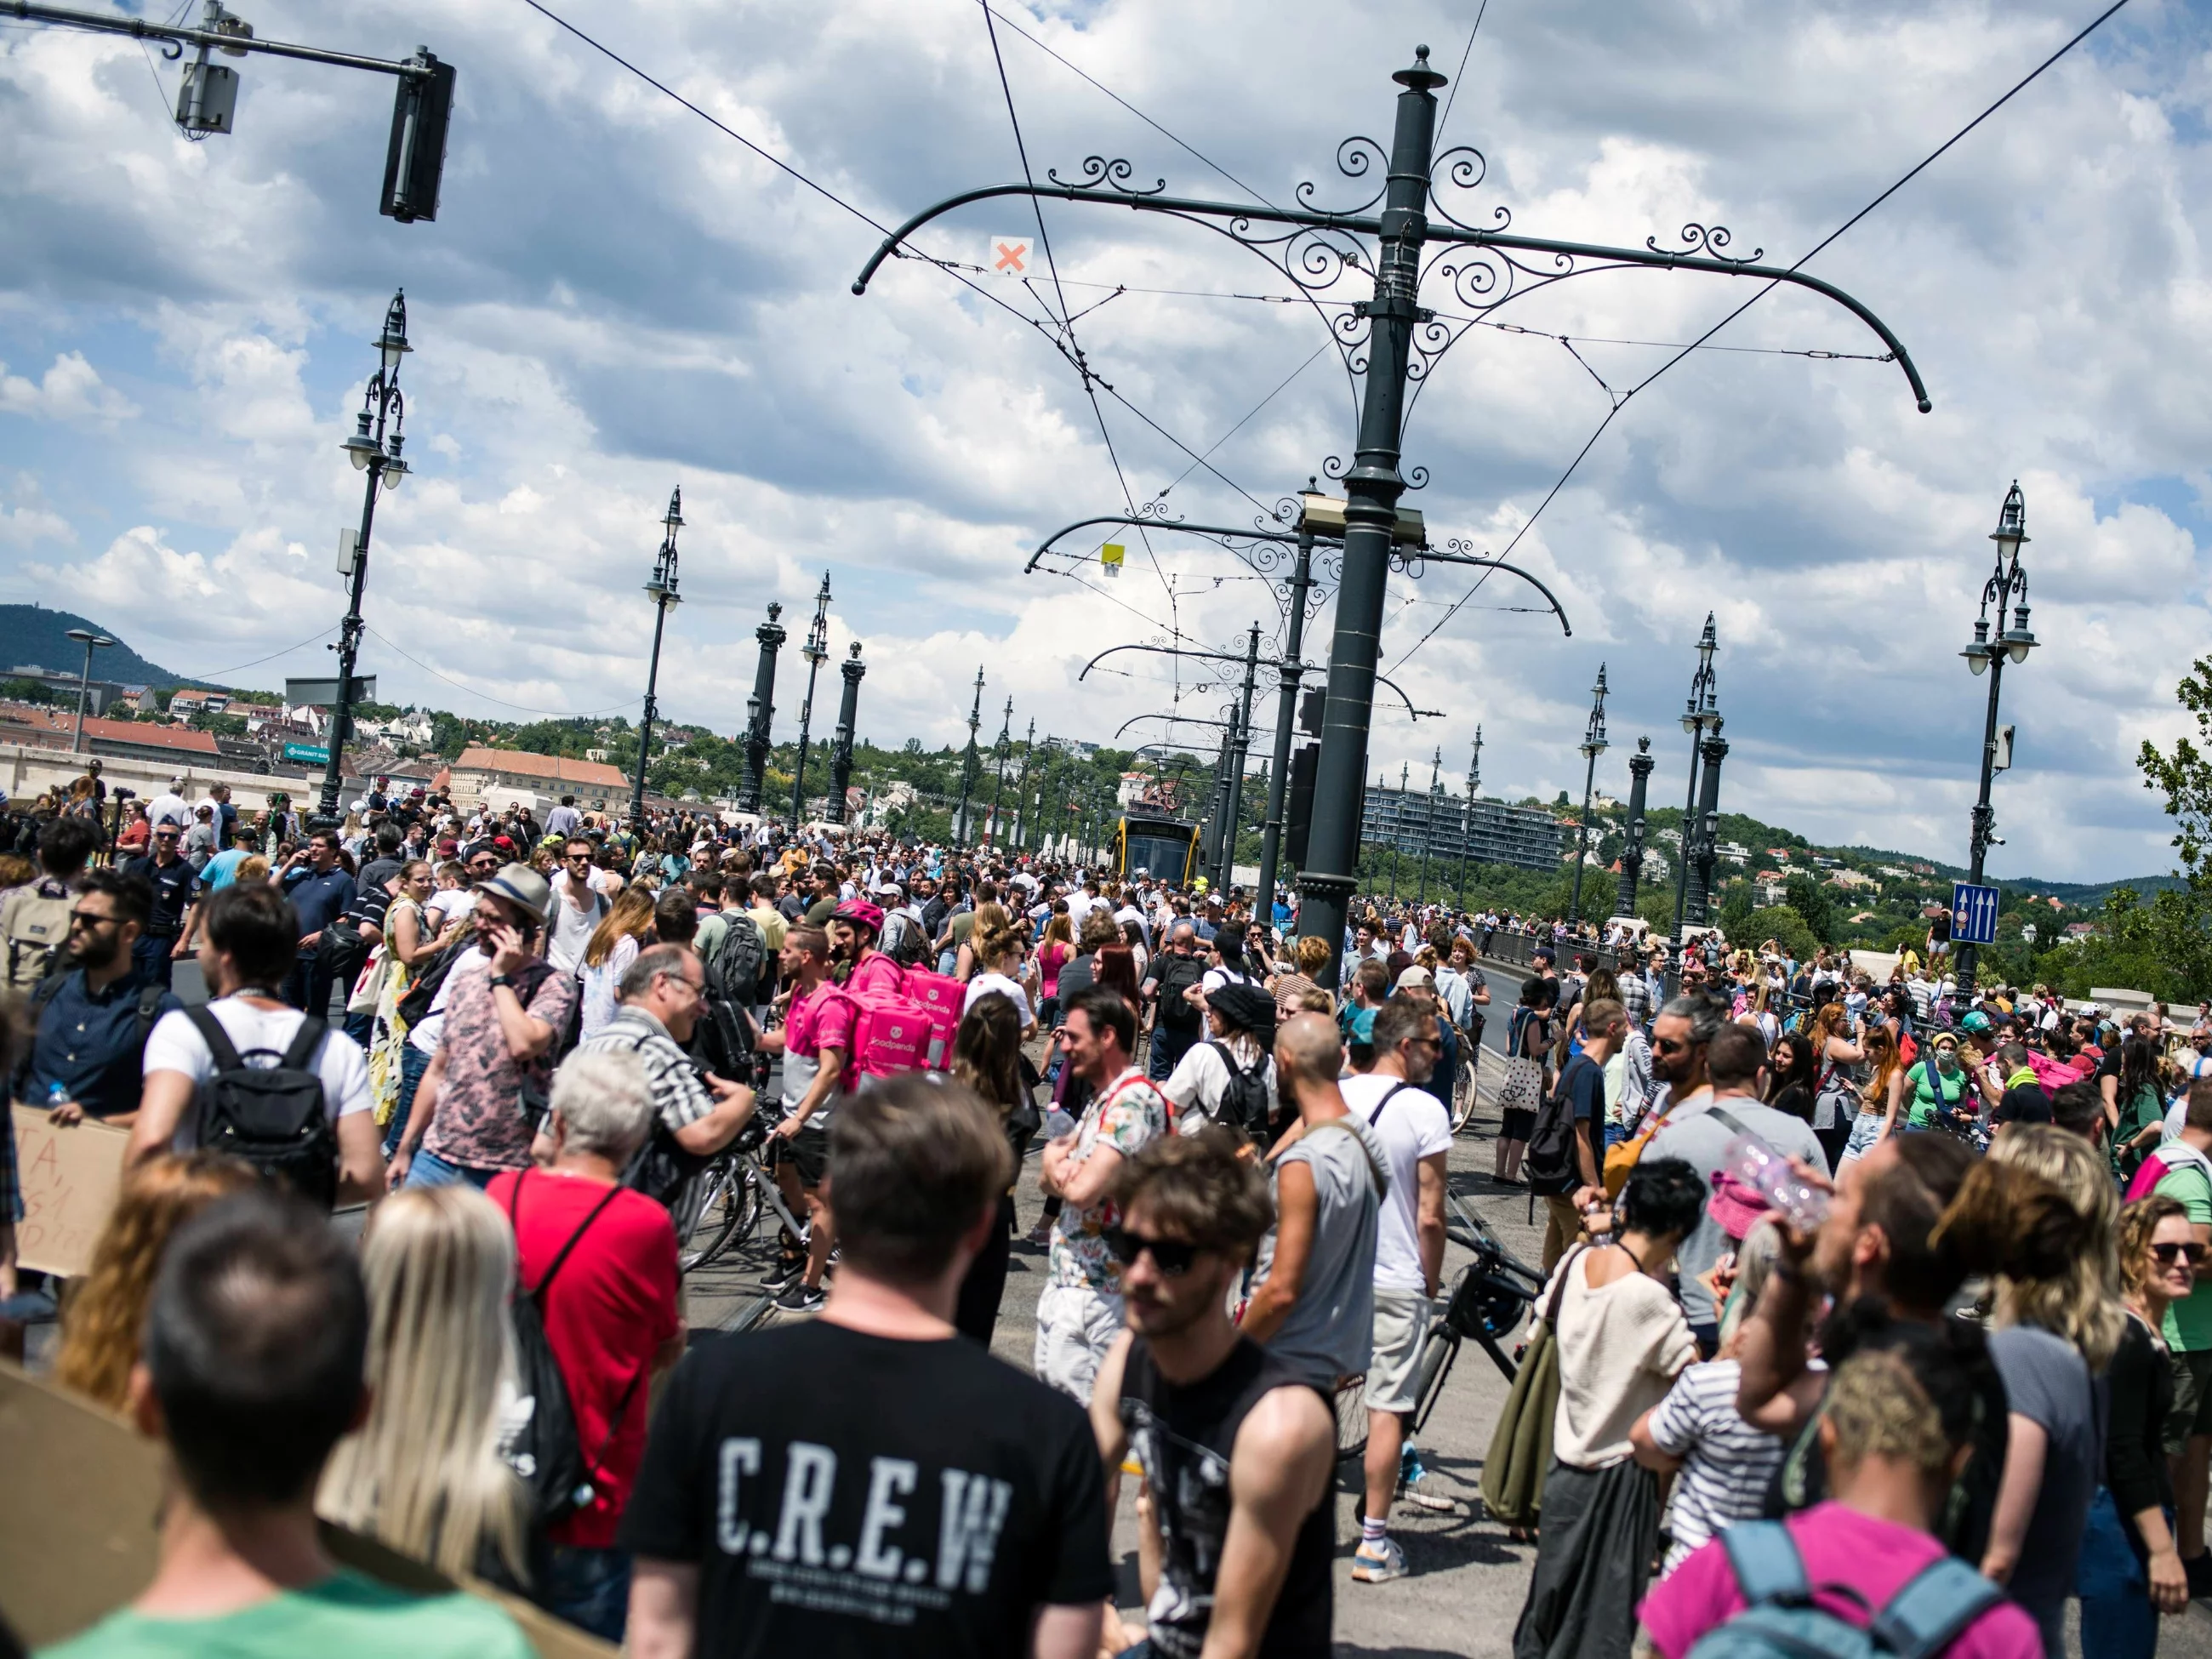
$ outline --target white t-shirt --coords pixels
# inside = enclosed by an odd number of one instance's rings
[[[165,821],[173,822],[181,826],[189,826],[192,816],[191,809],[183,798],[171,791],[166,791],[151,800],[147,808],[149,823],[158,825]]]
[[[490,957],[479,950],[468,950],[455,961],[434,995],[428,1013],[409,1031],[407,1041],[424,1054],[434,1057],[441,1043],[443,1023],[449,997],[458,983],[472,973],[489,974]]]
[[[441,932],[453,921],[467,917],[472,911],[477,896],[472,888],[462,888],[436,890],[424,905],[426,912],[437,912],[444,920],[432,927],[433,933]]]
[[[246,1065],[267,1070],[276,1067],[307,1016],[289,1007],[269,1011],[228,996],[208,1005]],[[323,1081],[326,1114],[335,1121],[343,1116],[372,1109],[367,1059],[362,1048],[334,1028],[326,1033],[316,1056],[315,1068]],[[143,1073],[149,1076],[158,1071],[183,1073],[202,1085],[215,1074],[214,1057],[204,1037],[183,1011],[173,1011],[158,1020],[149,1035],[143,1054]],[[171,1147],[177,1152],[188,1152],[197,1146],[197,1116],[188,1110],[181,1120]]]
[[[995,992],[1004,994],[1016,1007],[1022,1024],[1025,1027],[1030,1024],[1033,1017],[1027,995],[1019,983],[1008,976],[994,972],[983,972],[975,975],[969,982],[963,1006],[963,1015],[981,996]]]
[[[1443,1104],[1426,1091],[1379,1073],[1346,1076],[1339,1085],[1350,1112],[1370,1126],[1373,1138],[1382,1149],[1389,1188],[1379,1207],[1375,1280],[1377,1288],[1421,1294],[1427,1289],[1418,1249],[1418,1164],[1421,1158],[1449,1152],[1452,1140],[1449,1113]]]
[[[1158,1086],[1175,1108],[1177,1133],[1194,1134],[1218,1120],[1222,1100],[1230,1080],[1228,1068],[1214,1044],[1218,1038],[1195,1042],[1178,1061],[1169,1079]],[[1271,1055],[1265,1057],[1261,1074],[1272,1097],[1276,1088],[1275,1066]]]
[[[556,893],[550,908],[551,919],[547,942],[546,959],[557,969],[572,975],[582,968],[584,954],[592,935],[610,908],[607,899],[594,891],[586,891],[587,902],[580,908],[571,902],[566,892]]]

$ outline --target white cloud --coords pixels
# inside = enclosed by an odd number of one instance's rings
[[[293,643],[343,606],[326,550],[360,514],[362,479],[339,459],[392,288],[409,293],[408,485],[378,501],[369,572],[370,666],[398,694],[494,713],[635,703],[652,620],[642,593],[670,489],[684,488],[683,591],[663,660],[663,707],[728,731],[741,720],[762,607],[779,598],[799,635],[823,569],[832,572],[836,642],[865,641],[864,732],[960,741],[975,665],[1020,726],[1103,738],[1135,714],[1218,703],[1157,659],[1133,678],[1073,677],[1100,648],[1176,624],[1211,646],[1275,613],[1244,568],[1186,537],[1134,535],[1118,583],[1018,574],[1050,531],[1159,493],[1189,520],[1241,526],[1352,445],[1346,383],[1333,351],[1280,385],[1326,337],[1310,308],[1217,296],[1293,291],[1248,253],[1188,226],[1063,205],[1045,211],[1087,362],[1234,487],[1102,390],[1111,458],[1079,381],[1048,339],[936,269],[894,261],[860,300],[846,286],[878,234],[507,0],[413,0],[366,12],[265,0],[262,32],[395,56],[421,40],[462,68],[440,221],[404,228],[374,216],[391,92],[372,76],[250,58],[234,137],[185,143],[132,43],[24,30],[0,40],[16,166],[0,179],[0,356],[52,368],[0,380],[0,449],[31,483],[0,508],[0,541],[49,555],[5,570],[14,596],[62,596],[179,669],[216,666]],[[1999,500],[2014,476],[2028,495],[2035,655],[2003,683],[2022,758],[1998,788],[2005,871],[2108,877],[2164,866],[2166,831],[2130,762],[2136,743],[2179,728],[2171,689],[2206,635],[2207,280],[2206,22],[2173,8],[2131,9],[1810,266],[1884,315],[1917,354],[1937,411],[1914,415],[1893,364],[1703,352],[1634,397],[1511,555],[1560,595],[1572,640],[1498,575],[1393,676],[1443,721],[1378,718],[1370,770],[1457,765],[1480,721],[1488,786],[1512,794],[1581,788],[1577,741],[1596,661],[1608,662],[1619,773],[1639,731],[1656,737],[1655,799],[1680,798],[1677,713],[1705,613],[1717,612],[1731,755],[1724,801],[1814,834],[1961,857],[1986,685],[1961,668]],[[1445,130],[1490,157],[1473,213],[1506,203],[1523,231],[1633,244],[1717,222],[1781,263],[1800,256],[2080,26],[2058,3],[1638,11],[1572,0],[1488,13]],[[1020,169],[979,12],[957,0],[768,0],[738,13],[705,0],[651,0],[576,20],[881,222]],[[1024,27],[1276,202],[1308,177],[1329,204],[1368,192],[1328,170],[1344,132],[1388,133],[1392,72],[1422,38],[1455,76],[1466,9],[1413,4],[1353,27],[1317,0],[1238,0],[1209,9],[1126,0],[1016,15]],[[1407,440],[1431,532],[1503,550],[1609,406],[1667,359],[1659,343],[1692,339],[1752,290],[1722,279],[1643,272],[1581,276],[1519,300],[1452,349],[1421,395]],[[1237,188],[1001,27],[1000,41],[1036,169],[1115,155],[1194,195]],[[1881,348],[1840,309],[1782,291],[1731,324],[1717,345],[1868,355]],[[1473,581],[1437,565],[1393,585],[1382,651],[1394,663]],[[926,228],[921,248],[966,262],[1020,214],[1000,201]],[[786,653],[778,731],[797,718],[799,664]],[[1044,315],[1019,286],[978,277],[989,297]],[[383,640],[483,694],[474,701],[387,649]]]

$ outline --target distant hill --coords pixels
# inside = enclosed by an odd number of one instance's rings
[[[51,672],[75,674],[83,667],[83,645],[65,636],[71,628],[112,633],[87,617],[34,605],[0,605],[0,678],[10,668],[35,665]],[[206,684],[173,672],[140,657],[125,641],[95,652],[93,678],[125,684],[145,684],[159,688],[200,687]]]

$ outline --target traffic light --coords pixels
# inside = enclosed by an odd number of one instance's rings
[[[456,72],[453,65],[440,61],[426,48],[420,48],[411,63],[428,68],[428,76],[401,76],[396,97],[380,213],[402,222],[432,221],[435,218]]]

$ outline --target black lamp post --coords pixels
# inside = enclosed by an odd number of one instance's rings
[[[1648,784],[1656,763],[1650,753],[1650,741],[1648,736],[1638,738],[1638,751],[1628,760],[1632,780],[1628,811],[1627,840],[1621,856],[1621,870],[1617,900],[1617,915],[1633,917],[1644,856],[1646,826],[1645,817]]]
[[[1720,734],[1723,720],[1716,714],[1699,744],[1700,772],[1694,878],[1690,890],[1689,922],[1700,927],[1710,924],[1711,901],[1718,854],[1718,820],[1717,800],[1720,784],[1720,769],[1730,746]]]
[[[1419,902],[1425,906],[1435,814],[1438,795],[1441,761],[1441,749],[1439,744],[1433,753],[1431,783],[1425,801],[1422,819],[1422,856]]]
[[[341,788],[343,746],[349,732],[360,640],[363,629],[362,606],[379,482],[387,491],[396,489],[409,469],[403,458],[404,402],[397,380],[402,358],[412,349],[407,340],[404,291],[398,291],[388,308],[383,331],[375,344],[380,353],[380,367],[367,386],[356,432],[341,446],[356,469],[366,471],[367,481],[359,529],[350,547],[349,604],[338,641],[339,672],[327,738],[328,753],[319,804],[319,823],[336,824]]]
[[[656,620],[640,732],[640,743],[630,813],[632,830],[641,833],[645,818],[644,800],[653,726],[657,714],[657,671],[666,614],[678,602],[677,531],[682,525],[679,489],[673,490],[664,521],[665,532],[653,575],[643,591],[655,601]]]
[[[1304,931],[1324,939],[1333,952],[1323,982],[1334,983],[1348,904],[1356,888],[1360,811],[1377,657],[1400,499],[1409,482],[1400,469],[1408,380],[1426,376],[1452,343],[1493,308],[1534,285],[1588,270],[1633,265],[1701,271],[1806,287],[1848,307],[1884,339],[1923,411],[1932,405],[1901,342],[1858,301],[1808,273],[1723,256],[1729,240],[1717,228],[1686,228],[1683,248],[1613,247],[1527,237],[1500,222],[1471,225],[1431,196],[1431,181],[1469,190],[1484,176],[1483,158],[1468,147],[1436,155],[1437,90],[1447,82],[1419,46],[1415,63],[1391,77],[1401,86],[1388,157],[1373,141],[1352,140],[1340,149],[1340,167],[1349,176],[1382,179],[1380,192],[1349,212],[1310,206],[1303,186],[1296,208],[1195,200],[1141,185],[1130,161],[1093,155],[1074,183],[1059,178],[966,190],[915,216],[888,234],[853,284],[857,294],[920,227],[958,206],[1006,196],[1097,204],[1203,222],[1269,258],[1306,294],[1317,295],[1350,270],[1373,281],[1340,332],[1348,363],[1364,367],[1354,455],[1329,469],[1346,486],[1343,556],[1308,856],[1299,878]],[[1421,304],[1424,270],[1437,270],[1450,282],[1455,321]],[[1432,258],[1425,250],[1435,243],[1458,246]]]
[[[788,633],[780,623],[781,603],[771,602],[767,608],[768,617],[755,635],[759,647],[754,690],[747,701],[747,720],[744,740],[745,769],[738,802],[741,811],[761,814],[763,807],[765,767],[769,750],[774,708],[774,691],[778,653]]]
[[[1001,730],[995,744],[996,772],[994,797],[987,831],[986,842],[996,848],[1001,834],[1001,812],[1007,763],[1010,757],[1012,700],[1010,695],[1006,702]]]
[[[1035,724],[1033,717],[1029,722],[1024,744],[1022,763],[1018,787],[1013,844],[1018,848],[1024,847],[1026,836],[1035,831],[1030,791],[1030,768],[1035,749]]]
[[[1480,755],[1483,742],[1481,727],[1479,724],[1473,743],[1470,767],[1467,781],[1467,798],[1463,819],[1457,880],[1456,884],[1461,909],[1468,908],[1465,883],[1468,849],[1472,838],[1480,781]]]
[[[84,660],[81,676],[72,748],[73,751],[81,751],[84,749],[83,727],[88,699],[89,682],[94,651],[98,648],[112,647],[118,643],[113,638],[88,629],[72,629],[66,631],[66,637],[84,646]]]
[[[817,593],[817,610],[801,653],[809,665],[806,693],[803,702],[791,814],[791,829],[795,835],[803,816],[803,793],[809,746],[811,708],[819,667],[827,656],[827,609],[831,595],[829,574],[825,571]]]
[[[980,664],[974,686],[975,696],[968,721],[969,739],[963,756],[959,805],[955,817],[952,834],[956,845],[965,840],[972,840],[968,822],[968,811],[977,767],[976,735],[980,722],[980,699],[985,681],[983,668]]]
[[[2013,665],[2023,664],[2038,642],[2028,626],[2027,578],[2020,559],[2020,549],[2026,544],[2024,495],[2015,480],[2003,502],[1997,527],[1989,538],[1998,544],[1996,566],[1984,588],[1972,641],[1961,653],[1974,675],[1988,675],[1989,689],[1977,804],[1972,813],[1970,830],[1970,883],[1982,885],[1988,847],[2003,842],[1995,834],[1990,796],[1999,747],[1998,721],[2002,676],[2008,657]],[[1960,993],[1970,993],[1975,986],[1978,948],[1971,944],[1956,946],[1956,977]],[[1989,611],[1994,604],[1998,636],[1991,640]],[[2012,628],[2004,628],[2004,612],[2008,603],[2014,606]]]
[[[1698,647],[1698,664],[1681,719],[1682,730],[1692,737],[1691,763],[1678,849],[1677,890],[1669,971],[1670,985],[1678,983],[1682,929],[1688,908],[1687,884],[1695,842],[1701,742],[1708,727],[1717,732],[1720,722],[1716,702],[1717,683],[1713,664],[1717,647],[1714,614],[1709,611]]]
[[[1603,705],[1607,691],[1605,664],[1601,665],[1593,691],[1594,702],[1580,750],[1586,760],[1586,782],[1577,837],[1575,870],[1572,883],[1570,911],[1570,924],[1578,931],[1582,924],[1580,902],[1589,836],[1589,823],[1593,802],[1595,760],[1608,748]]]
[[[848,822],[847,793],[849,788],[855,737],[859,688],[867,669],[861,659],[862,643],[855,639],[850,645],[848,659],[840,665],[843,683],[838,724],[833,744],[831,796],[829,812],[830,821],[840,823]]]

